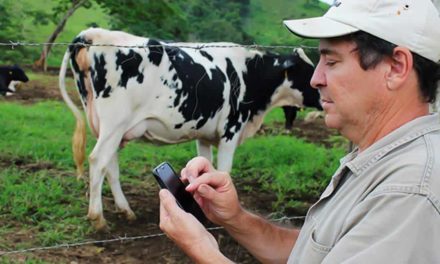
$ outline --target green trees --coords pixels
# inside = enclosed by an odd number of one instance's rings
[[[141,36],[153,36],[157,38],[170,39],[180,39],[188,33],[187,28],[186,21],[180,9],[176,6],[175,1],[161,0],[123,0],[119,1],[107,0],[95,0],[109,15],[111,19],[110,23],[113,29],[123,30]]]
[[[43,68],[45,72],[47,68],[47,57],[52,47],[52,43],[53,43],[64,28],[67,21],[73,14],[77,9],[81,7],[86,7],[84,8],[90,7],[91,4],[89,0],[71,0],[73,1],[58,0],[59,4],[53,9],[53,13],[51,17],[53,22],[56,26],[53,32],[48,38],[46,42],[48,44],[43,46],[43,49],[41,53],[40,57],[37,61],[33,62],[36,67]]]
[[[0,0],[0,43],[8,43],[12,40],[21,41],[25,41],[25,34],[23,26],[21,20],[26,14],[25,10],[22,4],[16,1],[12,0]],[[0,55],[1,60],[8,64],[14,63],[29,54],[31,50],[21,47],[15,47],[13,49],[9,48],[2,48]]]
[[[110,15],[112,19],[111,23],[113,28],[128,31],[134,34],[167,40],[180,41],[225,41],[246,42],[253,39],[243,31],[242,23],[244,19],[249,6],[249,0],[176,0],[172,1],[164,0],[125,0],[121,1],[103,0],[96,0]]]
[[[243,25],[249,10],[249,0],[194,0],[190,1],[177,1],[185,15],[189,25],[191,34],[187,36],[187,41],[229,41],[241,43],[249,43],[253,42],[252,37],[245,32]]]

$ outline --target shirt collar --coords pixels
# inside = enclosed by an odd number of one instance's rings
[[[394,149],[400,146],[416,139],[426,134],[436,130],[440,130],[440,123],[439,114],[436,113],[417,118],[403,125],[379,140],[359,154],[358,153],[358,149],[356,148],[340,160],[341,166],[339,167],[348,167],[355,177],[371,166],[385,155]]]

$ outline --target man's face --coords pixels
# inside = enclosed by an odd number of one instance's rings
[[[363,70],[360,65],[355,43],[342,40],[321,40],[319,45],[320,53],[320,60],[316,68],[310,84],[320,91],[322,107],[326,113],[325,120],[327,126],[338,130],[344,135],[351,139],[354,133],[363,133],[379,118],[384,110],[386,100],[386,96],[385,92],[386,88],[385,76],[387,67],[385,63],[380,63],[374,68],[367,70]]]

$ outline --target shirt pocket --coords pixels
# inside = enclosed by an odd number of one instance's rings
[[[333,246],[328,246],[320,243],[316,241],[315,236],[315,230],[313,230],[307,240],[303,250],[302,257],[303,261],[299,262],[302,263],[321,263],[323,260],[331,250]]]

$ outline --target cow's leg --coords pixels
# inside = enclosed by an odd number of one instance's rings
[[[202,156],[206,158],[210,161],[213,162],[212,148],[211,145],[205,142],[200,140],[196,140],[197,151],[199,156]]]
[[[238,141],[238,135],[231,140],[225,141],[227,140],[222,139],[219,144],[218,148],[217,161],[217,169],[223,171],[230,172],[232,168],[234,154]]]
[[[117,211],[125,214],[127,220],[132,221],[136,219],[136,217],[134,213],[131,209],[126,198],[123,193],[120,182],[119,177],[119,170],[118,157],[117,153],[115,153],[108,164],[106,168],[107,172],[106,176],[111,188],[112,193],[114,198],[116,209]]]
[[[292,129],[294,120],[296,119],[297,111],[300,109],[296,107],[286,106],[284,106],[283,109],[285,117],[285,129],[290,130]]]
[[[92,222],[93,226],[98,230],[102,230],[107,228],[106,221],[103,215],[102,198],[102,186],[106,168],[114,155],[116,155],[117,150],[122,138],[123,132],[119,132],[115,129],[109,133],[106,133],[107,129],[101,129],[99,138],[92,152],[89,157],[90,175],[90,193],[88,217]]]

